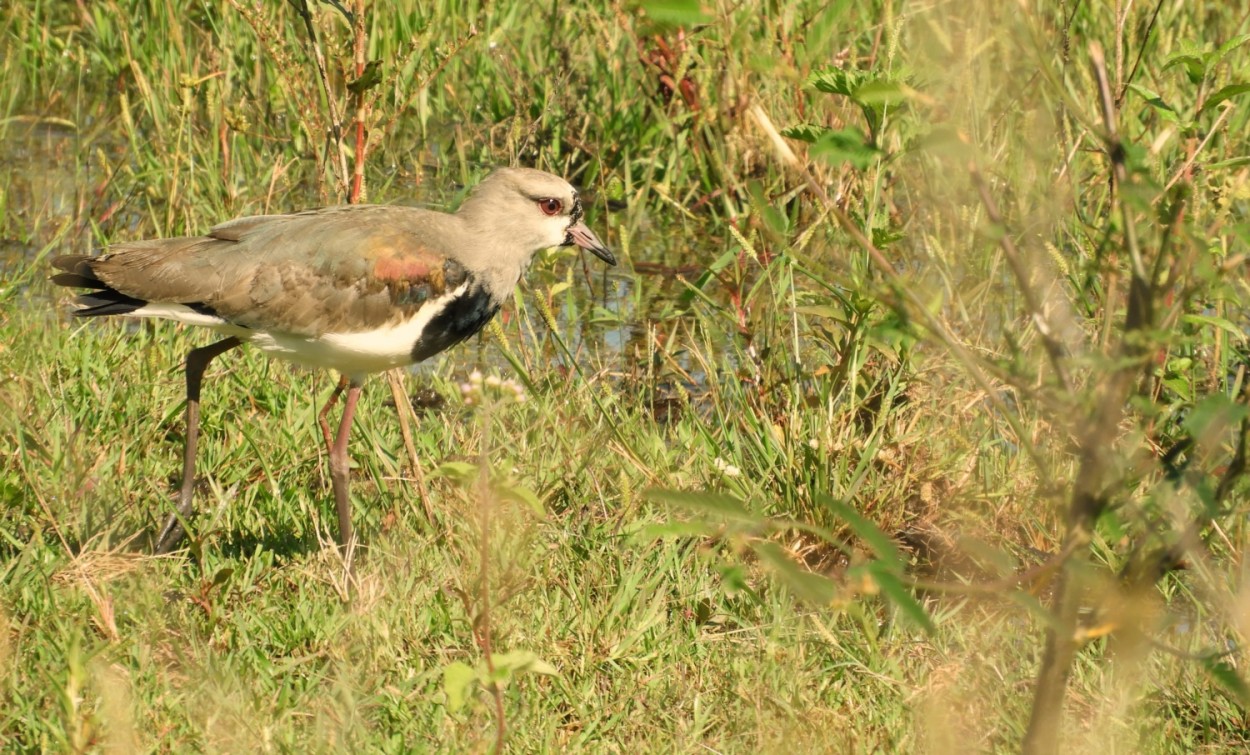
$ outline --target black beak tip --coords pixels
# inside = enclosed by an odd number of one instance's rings
[[[589,250],[597,257],[612,267],[617,265],[617,260],[610,250],[605,247],[596,247]]]

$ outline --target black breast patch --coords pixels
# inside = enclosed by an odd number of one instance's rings
[[[480,331],[498,311],[501,305],[484,287],[475,281],[471,280],[465,293],[449,302],[423,329],[411,352],[413,361],[420,362],[462,341]]]

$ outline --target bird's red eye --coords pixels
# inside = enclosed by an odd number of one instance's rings
[[[553,216],[561,212],[563,205],[560,199],[553,198],[538,199],[538,205],[542,212],[549,216]]]

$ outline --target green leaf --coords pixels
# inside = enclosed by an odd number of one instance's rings
[[[814,124],[798,124],[781,130],[781,134],[786,137],[809,143],[815,142],[818,138],[829,130],[825,127]]]
[[[638,530],[635,540],[645,542],[668,537],[705,537],[713,535],[718,531],[718,527],[702,522],[682,522],[674,521],[644,526]]]
[[[1202,114],[1214,108],[1224,101],[1241,95],[1250,92],[1250,83],[1238,83],[1225,86],[1213,93],[1203,104],[1198,114]]]
[[[227,567],[223,567],[217,571],[214,575],[211,583],[211,587],[216,588],[227,582],[233,574],[233,568]]]
[[[874,228],[872,231],[872,241],[874,246],[879,249],[884,248],[906,237],[902,232],[895,229],[881,228]]]
[[[434,477],[445,477],[462,482],[468,481],[476,478],[479,471],[477,465],[465,462],[445,462],[435,469],[433,473]]]
[[[766,520],[762,517],[748,511],[741,500],[731,495],[706,491],[694,492],[653,489],[649,489],[644,494],[647,499],[679,506],[707,515],[711,515],[731,521],[750,524],[763,524]]]
[[[1250,33],[1239,35],[1228,40],[1214,51],[1209,57],[1207,64],[1211,67],[1220,62],[1232,52],[1243,45],[1250,41]]]
[[[1250,164],[1250,156],[1242,156],[1206,164],[1205,168],[1209,171],[1214,170],[1233,168],[1241,167]]]
[[[478,678],[477,672],[473,668],[462,662],[456,661],[443,668],[443,690],[447,698],[447,709],[453,712],[459,711],[464,705],[467,699],[470,687]]]
[[[1194,83],[1200,82],[1205,72],[1205,56],[1195,51],[1186,51],[1169,56],[1165,61],[1161,70],[1165,71],[1170,68],[1179,65],[1185,68],[1189,78]]]
[[[892,540],[875,525],[849,506],[838,501],[827,495],[818,495],[816,499],[836,516],[845,521],[860,540],[864,542],[877,558],[881,560],[886,567],[898,575],[903,573],[904,561]]]
[[[382,80],[382,60],[372,60],[366,64],[361,76],[350,82],[347,85],[348,90],[354,93],[359,94],[364,92],[378,85]]]
[[[853,127],[849,127],[836,131],[828,131],[816,140],[809,150],[812,155],[835,165],[848,163],[861,170],[870,166],[884,153],[870,143],[861,131]]]
[[[883,562],[877,561],[865,565],[884,596],[902,612],[904,616],[931,635],[936,634],[936,627],[923,607],[910,590],[899,579],[896,573],[889,570]]]
[[[1154,109],[1163,120],[1179,124],[1182,120],[1182,116],[1157,93],[1143,86],[1131,83],[1128,88],[1143,98],[1147,105]]]
[[[554,666],[542,660],[533,651],[519,650],[504,653],[492,654],[491,658],[498,681],[503,681],[524,673],[534,673],[551,676],[555,676],[559,674]]]
[[[1195,314],[1182,315],[1182,321],[1189,324],[1200,325],[1206,325],[1220,329],[1239,339],[1243,336],[1242,332],[1235,324],[1224,318],[1214,316]]]
[[[1225,394],[1216,392],[1201,398],[1186,416],[1182,424],[1190,434],[1196,438],[1205,436],[1222,434],[1234,425],[1238,423],[1250,412],[1250,408],[1236,402]]]
[[[800,566],[778,544],[768,541],[755,544],[754,549],[761,558],[777,575],[780,580],[799,598],[816,605],[827,606],[834,602],[839,596],[838,586],[830,579]]]
[[[849,96],[858,88],[863,77],[861,73],[835,68],[813,71],[807,80],[806,85],[828,93]]]
[[[709,23],[712,18],[704,9],[700,0],[644,0],[640,5],[649,18],[660,24],[668,26],[695,26]]]
[[[849,318],[844,310],[828,305],[803,305],[795,307],[795,311],[799,314],[811,316],[829,318],[843,323],[848,322]]]
[[[914,91],[900,83],[877,79],[867,82],[856,88],[851,96],[854,101],[862,105],[879,106],[894,105],[908,100]]]
[[[1172,377],[1170,378],[1165,378],[1161,381],[1163,385],[1178,396],[1185,401],[1191,401],[1193,397],[1190,383],[1188,379]]]
[[[528,488],[520,485],[515,485],[500,483],[495,486],[496,493],[505,500],[523,504],[538,516],[545,516],[546,512],[544,507],[538,496]]]
[[[1203,665],[1206,671],[1216,683],[1235,696],[1243,707],[1250,705],[1250,688],[1233,667],[1225,661],[1210,658],[1202,660]]]

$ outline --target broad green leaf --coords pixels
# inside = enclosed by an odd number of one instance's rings
[[[1161,69],[1165,71],[1170,68],[1179,65],[1184,67],[1190,80],[1195,83],[1200,82],[1205,72],[1205,56],[1201,53],[1193,51],[1185,51],[1168,57]]]
[[[525,486],[500,483],[495,486],[496,492],[504,499],[525,505],[534,513],[539,516],[544,516],[546,512],[542,503],[538,496]]]
[[[1202,663],[1206,671],[1213,679],[1217,683],[1236,698],[1244,708],[1250,704],[1250,687],[1233,666],[1222,660],[1212,659],[1204,659]]]
[[[854,101],[863,105],[877,106],[892,105],[902,102],[910,98],[913,90],[900,83],[883,80],[874,80],[865,83],[855,89],[851,96]]]
[[[1250,92],[1250,83],[1242,82],[1225,86],[1213,93],[1203,104],[1199,114],[1205,113],[1214,108],[1224,101],[1241,95]]]
[[[704,522],[693,522],[689,521],[683,522],[674,521],[644,526],[638,530],[636,539],[644,542],[667,537],[705,537],[713,535],[718,531],[718,527]]]
[[[863,77],[860,73],[836,68],[816,70],[809,77],[806,84],[819,90],[828,93],[849,96],[857,89]]]
[[[822,317],[833,319],[839,322],[847,322],[848,318],[845,311],[829,305],[802,305],[795,307],[795,311],[800,314],[811,316]]]
[[[828,131],[827,127],[814,124],[798,124],[781,130],[781,134],[786,137],[809,143],[813,143],[822,135]]]
[[[836,131],[826,131],[810,148],[810,154],[833,164],[849,163],[860,170],[867,168],[883,155],[882,151],[870,143],[861,131],[853,127],[849,127]]]
[[[474,479],[478,474],[479,470],[477,465],[465,462],[445,462],[437,467],[432,474],[437,477],[447,477],[461,482]]]
[[[931,635],[936,634],[936,628],[926,611],[910,590],[902,584],[897,575],[887,568],[884,563],[879,561],[867,563],[867,568],[884,596],[902,612],[910,620]]]
[[[1220,433],[1239,422],[1250,412],[1250,408],[1236,402],[1224,393],[1217,392],[1208,395],[1197,402],[1185,417],[1183,424],[1187,431],[1196,438],[1200,438],[1213,432]]]
[[[644,495],[650,500],[672,504],[695,511],[720,517],[732,521],[751,524],[762,524],[766,522],[764,518],[748,511],[741,500],[731,495],[706,491],[696,492],[650,489]]]
[[[1224,318],[1215,316],[1196,314],[1188,314],[1181,317],[1183,321],[1190,324],[1201,325],[1208,325],[1223,330],[1238,339],[1242,338],[1244,334],[1235,324]]]
[[[519,650],[503,653],[492,654],[491,659],[495,669],[496,677],[503,673],[507,677],[513,677],[525,673],[536,673],[555,677],[558,673],[554,666],[542,660],[533,651]]]
[[[706,24],[712,20],[712,16],[705,10],[702,3],[697,0],[644,0],[641,5],[647,16],[658,23],[670,26],[694,26]]]
[[[1143,86],[1135,84],[1130,84],[1128,89],[1141,96],[1148,105],[1155,110],[1162,119],[1170,122],[1179,124],[1182,120],[1182,116],[1157,93]]]
[[[849,506],[834,499],[827,495],[819,495],[816,499],[836,516],[845,521],[860,540],[864,542],[877,558],[881,560],[890,570],[897,574],[903,574],[904,562],[894,542],[875,525]]]
[[[764,562],[775,572],[780,580],[798,597],[815,605],[828,606],[839,597],[839,590],[836,584],[828,578],[800,566],[777,544],[768,540],[755,544],[754,549]]]
[[[1182,399],[1186,401],[1191,401],[1193,397],[1190,382],[1185,378],[1165,378],[1161,381],[1163,385]]]
[[[1242,156],[1206,164],[1205,168],[1209,171],[1222,169],[1237,168],[1250,164],[1250,156]]]
[[[477,680],[477,673],[473,668],[462,662],[456,661],[443,668],[443,689],[447,699],[447,708],[454,713],[462,708],[467,699],[470,686]]]
[[[1250,41],[1250,33],[1238,35],[1232,38],[1227,41],[1214,51],[1209,57],[1207,65],[1211,67],[1220,62],[1232,52],[1243,45]]]

